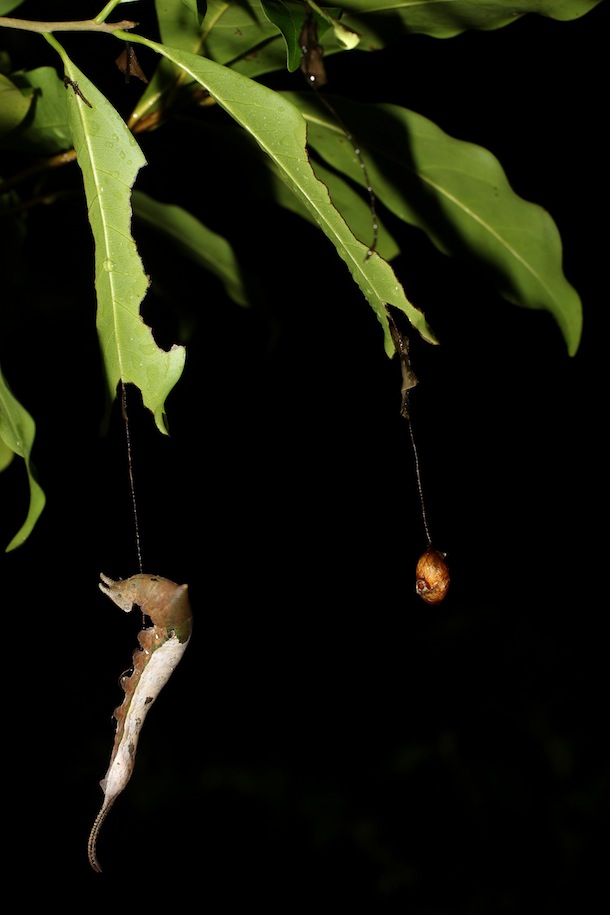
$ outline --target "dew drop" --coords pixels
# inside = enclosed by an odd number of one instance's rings
[[[115,262],[110,259],[105,259],[107,260],[104,260],[102,265],[103,269],[107,272],[111,272],[116,266]]]

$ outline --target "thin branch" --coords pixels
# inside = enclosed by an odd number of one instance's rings
[[[47,171],[64,166],[76,160],[76,152],[73,148],[42,160],[0,183],[0,197],[21,184]],[[156,111],[135,123],[131,128],[134,134],[146,132],[156,129],[162,122],[162,115],[161,111]]]
[[[32,209],[39,206],[50,206],[61,200],[73,196],[74,192],[70,191],[56,191],[46,194],[42,194],[19,203],[13,206],[5,208],[2,214],[3,217],[10,217],[22,212]]]
[[[56,22],[29,20],[0,16],[0,27],[10,28],[41,33],[49,33],[59,31],[93,31],[110,33],[121,29],[126,30],[135,28],[139,23],[127,20],[110,23],[103,22],[99,23],[93,20],[56,21]]]
[[[6,193],[22,183],[40,174],[52,169],[63,166],[71,162],[76,160],[76,151],[72,149],[60,153],[45,159],[9,178],[0,184],[0,196]]]

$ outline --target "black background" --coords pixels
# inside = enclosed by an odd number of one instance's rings
[[[227,193],[185,124],[172,125],[140,139],[148,161],[137,186],[167,200],[229,221],[238,251],[265,291],[264,309],[240,310],[181,262],[176,264],[193,329],[184,377],[167,401],[171,436],[162,439],[132,393],[130,412],[141,541],[146,570],[189,583],[196,626],[187,654],[147,720],[132,781],[103,826],[98,851],[104,874],[92,873],[85,845],[111,750],[118,675],[129,663],[140,620],[124,616],[96,589],[99,570],[119,579],[137,571],[122,423],[115,408],[107,436],[98,436],[104,403],[93,317],[91,242],[79,199],[31,214],[23,280],[9,292],[1,361],[10,383],[37,420],[35,462],[49,502],[29,541],[2,559],[5,674],[4,757],[7,886],[62,904],[191,903],[211,910],[345,906],[416,913],[569,912],[589,907],[607,868],[606,502],[602,461],[606,211],[606,40],[607,1],[579,21],[564,23],[530,16],[496,32],[465,34],[445,42],[415,35],[380,55],[346,54],[328,60],[329,90],[370,101],[393,101],[425,114],[454,136],[482,144],[499,157],[516,192],[548,208],[563,235],[565,272],[584,300],[584,336],[572,359],[551,316],[505,304],[476,269],[440,256],[419,233],[397,226],[403,251],[394,268],[442,342],[437,348],[412,339],[414,366],[420,380],[411,400],[432,539],[448,556],[453,580],[446,603],[431,609],[414,596],[414,565],[425,544],[406,425],[399,415],[400,369],[385,357],[378,323],[326,240],[291,217],[256,205],[236,172]],[[28,489],[17,461],[2,476],[0,530],[6,543],[21,524]],[[103,65],[75,37],[66,42],[81,69]],[[148,319],[171,337],[162,297],[151,294]],[[107,92],[126,104],[140,91],[112,74]],[[12,52],[27,58],[39,36],[18,37]],[[142,248],[146,267],[160,286],[164,267]]]

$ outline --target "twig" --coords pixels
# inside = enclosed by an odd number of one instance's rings
[[[23,183],[47,171],[64,166],[76,160],[76,152],[73,148],[42,160],[0,183],[0,196],[6,193]],[[135,134],[146,132],[156,129],[160,125],[162,118],[160,111],[156,111],[132,125],[131,130]]]
[[[108,23],[91,20],[58,21],[56,22],[29,20],[0,16],[0,27],[10,28],[41,33],[49,33],[59,31],[93,31],[110,33],[119,30],[127,30],[135,28],[139,23],[128,20],[123,20],[119,22]]]
[[[8,192],[20,184],[40,174],[55,168],[63,166],[71,162],[76,160],[76,151],[72,149],[45,159],[9,178],[0,184],[0,196]]]

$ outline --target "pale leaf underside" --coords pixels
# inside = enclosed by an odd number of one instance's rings
[[[110,398],[114,398],[119,381],[134,384],[141,390],[144,404],[152,411],[159,430],[166,433],[165,400],[182,373],[185,359],[184,347],[174,346],[166,352],[156,344],[151,329],[141,319],[140,306],[148,287],[148,280],[131,234],[131,189],[140,168],[146,164],[143,154],[121,117],[88,78],[70,62],[66,67],[67,76],[76,83],[88,106],[77,92],[70,91],[70,125],[79,165],[82,171],[90,223],[95,243],[95,283],[98,307],[97,324]]]

